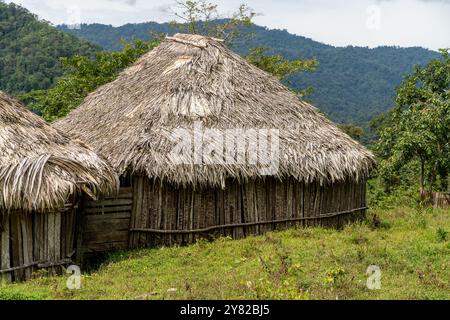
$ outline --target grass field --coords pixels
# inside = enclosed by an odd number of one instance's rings
[[[82,275],[82,287],[79,291],[66,289],[67,276],[52,278],[42,277],[23,284],[0,284],[0,299],[450,299],[450,210],[423,210],[407,208],[369,212],[367,222],[351,225],[340,231],[319,228],[311,229],[294,229],[236,241],[224,238],[212,243],[200,242],[190,247],[164,248],[116,253],[107,258],[98,269]],[[366,285],[368,276],[366,272],[369,265],[377,265],[381,271],[381,290],[369,290]],[[371,224],[373,214],[379,216],[381,223],[376,227]]]

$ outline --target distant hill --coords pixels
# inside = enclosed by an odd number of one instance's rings
[[[100,48],[74,36],[60,31],[45,21],[41,21],[34,15],[27,10],[14,4],[6,4],[0,1],[0,89],[15,94],[27,92],[37,89],[46,89],[52,86],[57,78],[63,74],[59,62],[60,57],[69,57],[75,54],[90,55],[101,49]]]
[[[287,58],[292,59],[300,57],[307,58],[315,57],[319,60],[320,64],[316,72],[294,76],[290,85],[295,88],[304,88],[310,86],[314,87],[314,93],[309,98],[312,102],[335,121],[345,123],[349,122],[364,126],[374,116],[391,108],[396,87],[401,83],[403,76],[411,72],[415,64],[424,65],[430,60],[439,56],[437,52],[417,47],[410,48],[388,47],[381,47],[374,49],[359,47],[335,47],[323,44],[304,37],[291,34],[284,30],[273,30],[254,25],[251,29],[252,36],[238,42],[234,50],[241,54],[246,54],[250,48],[261,46],[272,48],[274,52],[279,53]],[[71,30],[64,26],[59,26],[60,30],[68,32],[101,46],[107,50],[115,51],[121,49],[120,39],[129,40],[133,38],[140,39],[149,39],[152,32],[171,34],[175,32],[168,24],[150,23],[128,24],[120,27],[98,24],[83,25],[77,30]]]

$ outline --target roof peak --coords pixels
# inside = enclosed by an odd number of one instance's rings
[[[188,45],[190,45],[203,48],[206,47],[208,43],[213,42],[217,42],[222,43],[225,41],[222,39],[195,34],[188,34],[178,33],[173,36],[168,36],[166,37],[166,41],[172,41]]]

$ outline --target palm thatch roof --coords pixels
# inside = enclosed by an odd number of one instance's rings
[[[305,182],[319,181],[323,183],[348,179],[358,179],[367,175],[374,164],[374,157],[369,151],[341,131],[314,107],[300,99],[274,77],[250,64],[246,60],[229,50],[220,40],[196,35],[177,34],[173,37],[168,37],[157,48],[145,55],[132,66],[121,73],[115,81],[103,86],[88,96],[79,108],[73,111],[65,118],[54,124],[58,128],[94,146],[95,151],[107,158],[120,175],[128,170],[178,184],[203,184],[224,186],[225,178],[249,179],[261,177],[261,171],[258,165],[244,164],[231,165],[225,162],[212,165],[176,163],[169,155],[175,143],[169,136],[177,128],[192,128],[197,121],[205,127],[223,130],[237,128],[262,128],[279,130],[280,157],[279,170],[273,175],[279,178],[292,177]]]
[[[18,210],[30,212],[35,211],[42,212],[63,207],[69,196],[79,192],[84,192],[94,197],[101,193],[112,193],[118,188],[118,179],[110,166],[84,144],[70,139],[64,134],[49,125],[41,118],[25,108],[20,102],[0,91],[0,213],[10,212]]]

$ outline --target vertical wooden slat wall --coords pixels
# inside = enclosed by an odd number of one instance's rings
[[[61,267],[71,258],[74,253],[74,227],[73,223],[77,211],[73,208],[69,208],[63,212],[32,213],[14,212],[7,217],[4,229],[1,233],[1,251],[0,270],[2,270],[1,277],[8,281],[21,281],[31,279],[35,272],[40,269],[46,269],[49,274],[53,275],[61,272]],[[14,269],[7,272],[2,272],[10,269]]]
[[[364,215],[365,209],[344,213],[347,211],[366,207],[366,181],[354,182],[345,182],[322,186],[316,183],[306,184],[290,179],[281,182],[271,178],[239,184],[232,180],[226,181],[227,189],[193,188],[179,188],[169,184],[138,176],[133,178],[132,188],[121,188],[118,196],[97,201],[83,202],[82,212],[78,212],[73,208],[65,212],[51,212],[43,214],[11,214],[0,237],[0,271],[29,264],[32,266],[1,274],[2,279],[17,280],[29,279],[38,268],[37,262],[56,262],[79,253],[97,253],[107,251],[163,245],[182,245],[192,243],[201,238],[213,239],[223,235],[238,239],[246,236],[262,234],[271,230],[288,228],[292,226],[324,226],[339,227]],[[49,274],[55,274],[62,268],[49,266]],[[338,215],[329,215],[342,212]]]
[[[0,269],[3,270],[9,269],[11,267],[10,256],[10,225],[9,221],[6,221],[3,230],[0,235],[0,247],[1,251],[0,260]],[[2,275],[0,279],[2,279],[8,282],[12,280],[11,274],[10,273],[6,273]]]
[[[227,181],[225,190],[202,188],[180,188],[143,177],[136,177],[133,187],[133,202],[131,218],[130,248],[136,248],[161,245],[187,244],[192,243],[201,238],[211,239],[220,236],[228,236],[237,239],[250,235],[255,235],[278,229],[284,229],[294,226],[324,226],[341,227],[346,223],[359,217],[365,210],[356,211],[333,216],[329,215],[365,207],[365,181],[357,182],[344,182],[331,185],[321,185],[317,183],[306,184],[290,179],[281,181],[271,178],[239,184],[232,180]],[[260,222],[268,222],[263,224],[251,224]],[[277,223],[272,221],[283,220]]]

